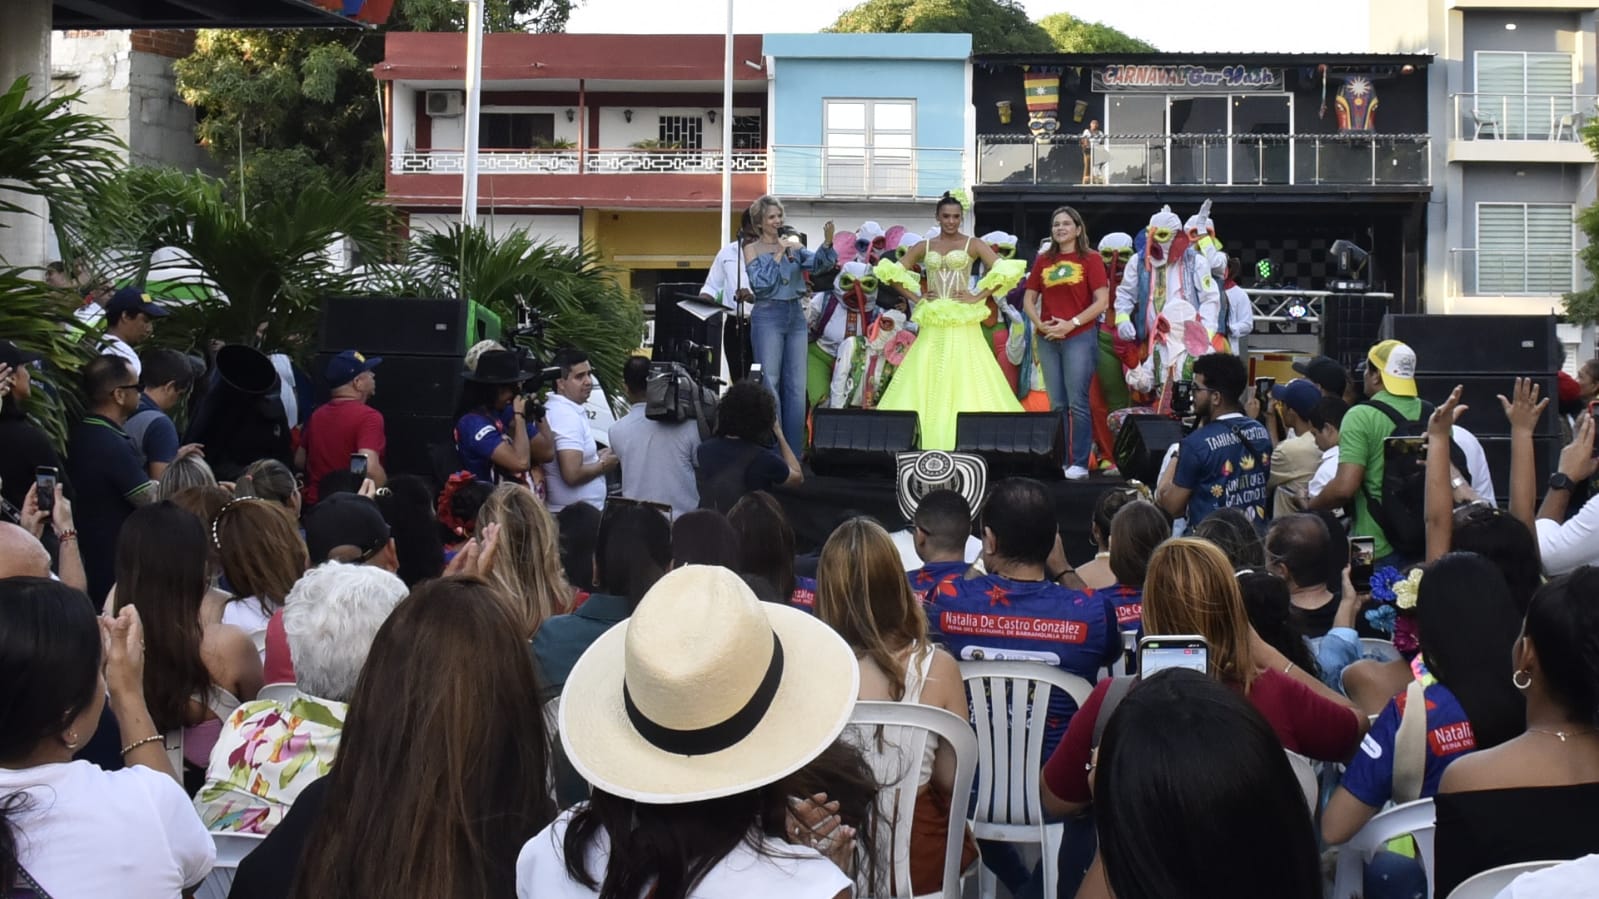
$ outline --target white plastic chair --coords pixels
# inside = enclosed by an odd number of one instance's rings
[[[1427,898],[1431,899],[1435,881],[1434,847],[1435,811],[1432,799],[1427,798],[1392,807],[1375,816],[1339,851],[1333,892],[1330,899],[1350,899],[1361,894],[1364,866],[1374,853],[1390,841],[1407,834],[1413,836],[1427,880]]]
[[[1481,872],[1461,882],[1449,895],[1446,899],[1493,899],[1514,880],[1524,874],[1561,864],[1562,861],[1545,860],[1504,865]]]
[[[1319,781],[1313,760],[1290,750],[1285,750],[1295,777],[1304,795],[1312,818],[1314,818],[1318,809],[1320,792]]]
[[[1361,637],[1360,641],[1362,652],[1362,657],[1372,657],[1384,662],[1397,660],[1403,657],[1393,643],[1389,640],[1379,638]]]
[[[962,883],[960,862],[965,832],[965,798],[969,796],[977,765],[978,743],[970,723],[942,709],[919,704],[878,701],[858,701],[850,720],[855,742],[868,756],[883,788],[878,799],[879,827],[876,843],[879,850],[875,868],[882,883],[866,886],[856,895],[908,899],[913,897],[909,864],[910,841],[923,755],[929,732],[952,749],[955,759],[955,775],[944,861],[943,886],[938,894],[947,899],[960,899]],[[876,729],[883,727],[880,751]],[[886,882],[891,871],[892,887]]]
[[[1121,632],[1123,652],[1106,670],[1110,676],[1125,676],[1133,673],[1132,659],[1136,658],[1137,651],[1138,631],[1134,630],[1125,630]]]
[[[260,845],[265,835],[212,831],[211,835],[216,847],[216,862],[211,871],[193,893],[194,899],[226,899],[231,889],[239,863]]]
[[[1495,140],[1499,138],[1499,124],[1497,116],[1478,109],[1470,110],[1470,116],[1475,126],[1473,140],[1479,140],[1484,129],[1493,131]]]
[[[978,746],[978,769],[973,829],[976,839],[1020,843],[1036,843],[1041,846],[1045,897],[1055,897],[1057,890],[1057,857],[1064,830],[1063,824],[1045,824],[1040,797],[1042,752],[1048,704],[1053,690],[1061,690],[1073,697],[1079,709],[1093,690],[1088,681],[1044,663],[1023,661],[961,661],[960,670],[966,684]],[[998,878],[984,866],[979,871],[979,894],[982,899],[994,899]]]
[[[293,682],[279,682],[264,685],[257,693],[257,700],[269,700],[284,704],[291,702],[298,693],[297,685]]]

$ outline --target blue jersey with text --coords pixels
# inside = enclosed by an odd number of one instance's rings
[[[959,660],[1020,660],[1045,662],[1094,684],[1101,670],[1118,658],[1122,648],[1114,607],[1108,597],[1073,590],[1048,582],[1016,581],[993,574],[977,578],[951,580],[932,592],[927,606],[931,635]],[[1068,695],[1059,690],[1051,692],[1043,751],[1046,759],[1064,732],[1077,703]]]
[[[1379,808],[1392,798],[1395,742],[1406,703],[1406,694],[1401,692],[1383,708],[1348,765],[1341,785],[1365,805]],[[1426,754],[1421,797],[1436,795],[1444,769],[1455,759],[1478,748],[1474,732],[1463,708],[1446,686],[1436,682],[1424,688],[1426,724]]]
[[[948,591],[954,589],[948,585],[953,581],[963,578],[971,566],[963,561],[930,562],[908,573],[913,592],[926,604],[932,601],[931,592],[935,590]]]
[[[1254,521],[1263,523],[1267,515],[1271,444],[1266,428],[1257,421],[1234,414],[1211,421],[1185,438],[1180,445],[1173,484],[1190,491],[1186,517],[1190,530],[1219,507],[1239,508]]]

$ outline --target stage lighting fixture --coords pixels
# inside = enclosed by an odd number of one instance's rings
[[[1330,260],[1334,268],[1335,274],[1328,288],[1335,291],[1366,291],[1369,285],[1365,276],[1370,254],[1350,240],[1341,239],[1334,242],[1329,251]]]

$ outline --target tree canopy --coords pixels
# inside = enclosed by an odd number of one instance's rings
[[[1102,23],[1084,21],[1065,13],[1051,15],[1036,23],[1029,20],[1023,7],[1010,0],[868,0],[844,12],[827,31],[854,33],[971,33],[974,53],[1013,52],[1047,53],[1052,52],[1149,52],[1156,48]]]

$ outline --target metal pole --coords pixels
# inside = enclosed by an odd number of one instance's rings
[[[734,0],[727,0],[724,49],[724,67],[722,140],[721,217],[718,244],[727,240],[731,232],[732,200],[732,166],[734,39],[733,23],[734,19]]]
[[[482,83],[484,11],[483,0],[466,0],[467,17],[466,101],[463,142],[463,191],[461,221],[467,227],[475,226],[478,201],[478,165],[479,119]]]

